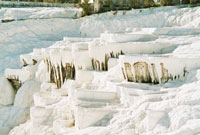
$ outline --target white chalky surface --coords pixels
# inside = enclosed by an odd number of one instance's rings
[[[0,8],[0,19],[17,19],[12,22],[0,24],[0,73],[1,77],[0,84],[0,135],[102,135],[196,135],[200,134],[200,63],[200,46],[200,7],[187,7],[183,8],[173,7],[161,7],[157,8],[126,11],[120,11],[115,15],[111,12],[89,16],[78,19],[73,19],[76,13],[82,12],[78,9],[46,8]],[[151,63],[155,64],[156,70],[159,78],[163,76],[160,64],[162,62],[169,73],[177,77],[165,83],[155,84],[128,82],[124,77],[121,68],[124,68],[124,62],[132,64],[143,61],[146,62],[151,71]],[[50,83],[50,73],[46,64],[46,60],[50,61],[52,65],[56,67],[53,71],[55,72],[54,79],[59,80],[59,73],[62,77],[64,73],[61,68],[66,63],[73,64],[76,71],[75,80],[60,78],[60,88],[54,83]],[[10,82],[5,79],[13,76],[18,77],[22,84],[16,94]],[[105,61],[105,55],[110,55],[112,52],[114,56],[108,60],[108,71],[102,71],[102,66]],[[91,59],[99,62],[100,64],[95,71],[92,66]],[[22,68],[23,63],[19,63],[25,61],[28,66]],[[122,51],[125,56],[117,56]],[[130,70],[135,74],[135,68]],[[153,71],[149,73],[153,77]],[[35,65],[33,60],[38,61]]]

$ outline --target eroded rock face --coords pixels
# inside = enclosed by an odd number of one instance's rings
[[[134,66],[135,74],[135,78],[136,82],[141,82],[148,83],[152,81],[149,70],[148,65],[147,63],[143,62],[137,62],[132,66]]]
[[[5,71],[5,78],[7,78],[11,83],[16,92],[17,92],[17,90],[21,87],[23,83],[34,78],[35,74],[35,72],[37,69],[37,65],[33,66],[28,66],[24,67],[21,69],[10,69],[8,67]]]
[[[108,54],[105,54],[105,58],[104,62],[99,62],[101,61],[94,58],[91,59],[91,63],[92,63],[93,70],[100,71],[108,71],[108,60],[111,58],[119,58],[119,55],[124,55],[123,51],[122,50],[120,51],[121,52],[115,53],[113,51]]]
[[[127,76],[126,77],[128,81],[133,82],[134,81],[133,74],[131,68],[131,64],[127,63],[124,63],[125,67],[125,71]]]
[[[156,69],[155,64],[152,63],[151,65],[152,67],[153,78],[154,76],[153,82],[154,84],[158,84],[159,83],[159,79],[158,74]]]
[[[75,67],[73,63],[67,63],[63,64],[61,61],[61,64],[54,65],[50,60],[46,59],[44,62],[47,66],[47,70],[49,73],[49,78],[50,78],[49,82],[51,83],[55,83],[59,89],[60,87],[61,89],[61,86],[64,82],[65,80],[70,79],[75,79]]]
[[[23,58],[22,61],[24,67],[29,65],[27,63]]]
[[[164,64],[162,63],[160,63],[161,67],[162,76],[161,80],[163,83],[168,81],[169,79],[169,74],[167,69],[165,67],[164,69]]]
[[[130,82],[148,83],[152,83],[156,84],[161,83],[165,83],[169,81],[170,80],[179,80],[181,75],[174,75],[174,76],[167,71],[169,70],[165,68],[163,63],[160,63],[160,67],[161,68],[157,69],[154,63],[150,63],[152,64],[150,65],[145,62],[141,62],[143,61],[139,62],[135,62],[131,67],[131,64],[127,62],[124,63],[125,70],[122,66],[122,73],[125,79]],[[160,75],[158,73],[159,71]],[[185,70],[184,73],[186,72]],[[185,76],[184,74],[183,76]]]
[[[15,96],[15,91],[11,84],[8,80],[4,78],[0,78],[0,105],[9,105],[13,104]]]
[[[12,85],[15,91],[16,91],[21,87],[22,83],[18,78],[17,76],[13,76],[9,78],[8,79]]]

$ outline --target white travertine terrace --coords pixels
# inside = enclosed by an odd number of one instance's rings
[[[159,39],[159,29],[155,37],[152,33],[156,34],[156,30],[150,28],[151,34],[143,34],[147,28],[140,30],[141,34],[113,33],[105,33],[99,38],[64,38],[64,40],[56,43],[48,48],[36,49],[30,54],[21,56],[22,63],[25,63],[23,69],[6,69],[5,76],[9,79],[11,75],[16,75],[23,85],[26,80],[30,80],[33,75],[29,73],[35,74],[37,81],[41,82],[41,90],[33,95],[34,105],[30,111],[30,121],[26,124],[30,124],[30,135],[37,133],[38,134],[52,132],[59,134],[78,132],[92,126],[107,126],[110,120],[115,116],[119,109],[132,106],[136,108],[140,106],[143,102],[149,101],[153,102],[160,101],[167,92],[161,90],[161,86],[169,83],[185,81],[192,70],[200,67],[199,58],[192,57],[186,58],[179,57],[170,53],[179,44],[170,42],[165,36],[163,41]],[[166,116],[168,112],[160,110],[147,109],[143,123],[147,124],[146,131],[150,132],[155,128],[160,119]],[[165,32],[160,35],[164,35],[174,31],[170,28],[164,28]],[[38,67],[35,72],[28,72],[31,67]],[[46,126],[52,126],[52,129],[45,131]],[[182,29],[176,29],[178,32]],[[183,42],[180,46],[184,46]],[[65,112],[62,108],[66,108]],[[131,38],[135,36],[135,39]],[[115,40],[116,36],[118,40]]]
[[[118,11],[117,15],[113,15],[113,12],[81,18],[80,20],[68,23],[65,27],[69,27],[70,34],[62,40],[55,43],[47,48],[34,49],[32,53],[20,55],[21,62],[24,67],[21,69],[7,69],[5,72],[4,81],[0,82],[0,91],[6,94],[10,91],[17,92],[9,97],[8,107],[0,104],[0,135],[7,135],[10,130],[9,135],[115,135],[196,135],[200,133],[200,117],[199,112],[200,108],[199,104],[200,100],[200,49],[199,45],[200,7],[188,8],[166,7],[147,10]],[[17,85],[18,90],[11,87]],[[74,36],[75,31],[79,34]],[[3,86],[5,82],[8,87]],[[20,85],[16,84],[19,80]]]
[[[149,83],[164,83],[170,80],[172,81],[175,80],[184,79],[182,78],[186,77],[190,70],[200,67],[199,58],[179,58],[161,55],[126,55],[124,56],[120,56],[119,60],[122,68],[122,71],[125,77],[125,79],[129,81]],[[171,65],[176,65],[175,67]]]

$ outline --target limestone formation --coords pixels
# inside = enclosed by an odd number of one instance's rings
[[[163,83],[167,82],[169,79],[168,71],[165,67],[164,69],[164,65],[165,64],[161,63],[160,62],[162,75],[161,82]]]
[[[137,62],[132,66],[134,66],[135,76],[135,81],[138,82],[147,83],[151,83],[152,81],[149,70],[148,65],[146,62]]]
[[[153,82],[154,84],[158,84],[159,83],[159,79],[156,68],[154,63],[152,63],[151,66],[152,66],[153,78]]]
[[[169,72],[169,68],[168,70],[164,65],[165,64],[161,62],[158,64],[157,62],[157,68],[155,63],[148,64],[148,62],[140,61],[133,61],[133,66],[128,62],[124,62],[122,67],[121,68],[121,74],[123,75],[124,79],[130,82],[148,83],[158,84],[161,83],[165,83],[169,81],[169,80],[173,81],[174,80],[179,80],[183,77],[186,77],[186,75],[188,72],[184,66],[183,72],[183,75],[181,75],[181,71],[176,73]]]
[[[65,80],[70,79],[75,79],[75,67],[73,63],[66,63],[64,64],[62,63],[58,65],[53,65],[51,61],[49,60],[45,60],[45,62],[47,66],[47,71],[49,71],[49,76],[50,78],[49,82],[51,83],[55,83],[57,86],[57,88],[61,88],[61,87]]]
[[[124,55],[123,51],[121,50],[120,52],[114,53],[113,51],[109,52],[111,53],[105,54],[105,60],[102,62],[101,62],[98,60],[94,58],[91,59],[92,67],[94,70],[99,71],[108,71],[108,60],[111,58],[119,58],[119,55]]]
[[[17,76],[10,76],[8,79],[12,85],[15,91],[16,91],[21,87],[22,83]]]
[[[22,58],[23,64],[24,67],[28,65],[26,61],[23,59]]]
[[[127,76],[127,80],[131,82],[135,81],[134,80],[133,75],[131,68],[131,64],[127,63],[124,63],[125,67],[125,71]]]

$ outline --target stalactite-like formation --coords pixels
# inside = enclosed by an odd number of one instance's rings
[[[104,67],[105,65],[104,70],[107,71],[108,69],[108,63],[109,57],[106,53],[105,55],[105,62]]]
[[[8,76],[7,78],[11,83],[15,91],[16,91],[22,86],[22,82],[20,81],[18,76],[11,75],[13,76]]]
[[[168,81],[169,80],[169,76],[168,71],[165,67],[164,69],[164,64],[162,63],[160,63],[161,67],[162,76],[161,81],[164,83]]]
[[[180,75],[173,75],[169,73],[168,69],[165,68],[163,63],[160,63],[160,70],[161,75],[159,77],[157,70],[154,63],[151,63],[151,65],[149,65],[145,62],[135,62],[132,67],[131,64],[127,62],[124,63],[125,71],[122,67],[122,73],[125,79],[130,82],[150,83],[158,84],[159,83],[165,83],[169,81],[170,80],[178,80],[180,79]],[[184,70],[183,76],[185,77],[185,75],[187,71]]]
[[[138,62],[134,63],[133,67],[134,65],[135,77],[136,82],[148,83],[152,82],[152,78],[151,78],[148,66],[149,65],[145,62]]]
[[[23,64],[24,67],[28,65],[26,61],[23,59],[22,58]]]
[[[33,60],[33,65],[37,64],[37,60],[33,59],[32,62]]]
[[[125,71],[127,76],[126,77],[128,81],[133,82],[134,81],[133,74],[131,68],[131,64],[127,63],[124,63],[125,67]]]
[[[183,76],[185,77],[188,72],[186,69],[186,67],[184,67],[183,72]]]
[[[73,63],[64,63],[64,65],[61,61],[61,64],[52,64],[52,62],[50,60],[46,59],[45,62],[47,65],[47,70],[49,73],[49,78],[50,83],[55,83],[57,86],[57,88],[61,88],[61,87],[65,80],[70,79],[75,79],[75,67]]]
[[[61,63],[61,67],[62,79],[62,83],[64,83],[66,77],[66,73],[65,66],[64,68],[62,61]]]
[[[108,71],[108,62],[109,58],[119,58],[119,55],[124,55],[123,51],[121,49],[121,51],[115,54],[113,51],[108,54],[105,54],[105,61],[100,63],[100,61],[94,58],[91,59],[91,63],[92,63],[93,70],[100,71]]]
[[[59,65],[57,65],[57,78],[56,83],[58,88],[62,87],[61,86],[61,74]]]
[[[152,63],[151,65],[152,67],[152,71],[154,79],[153,82],[154,84],[158,84],[159,83],[159,79],[155,65],[155,64]]]

